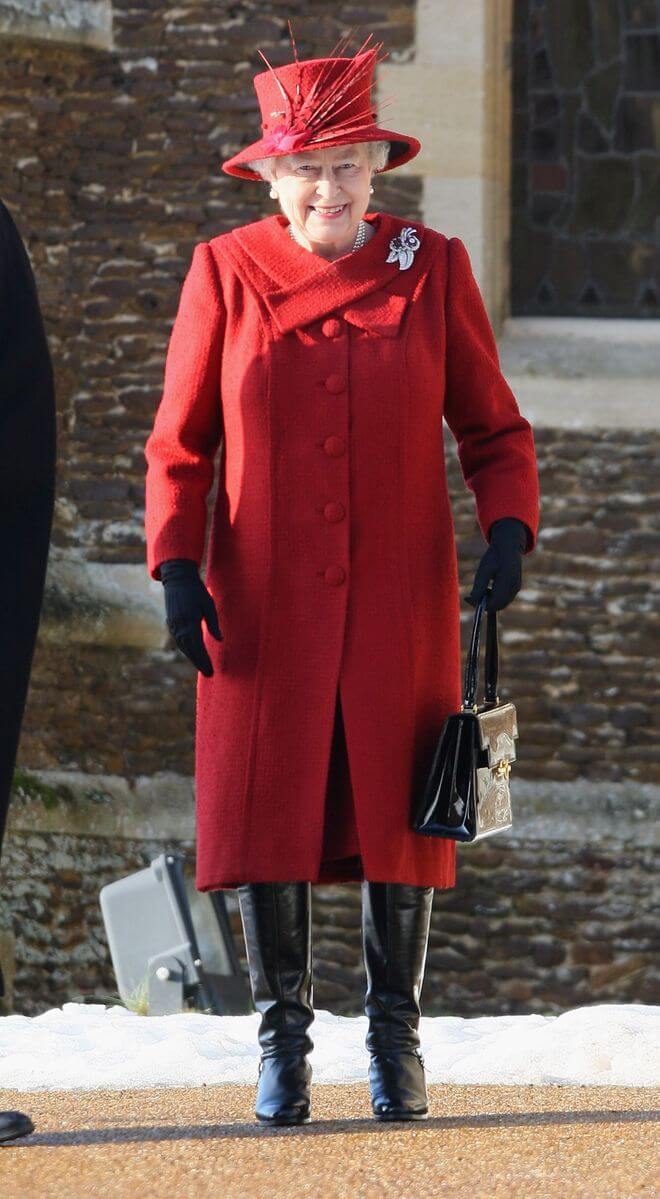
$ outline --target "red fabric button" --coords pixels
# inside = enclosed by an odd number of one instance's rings
[[[345,581],[346,573],[344,568],[339,565],[331,565],[326,568],[324,572],[324,580],[327,585],[334,586],[338,586]]]
[[[342,520],[345,514],[345,509],[343,504],[339,502],[328,502],[324,508],[324,515],[327,521],[331,523],[336,523]]]
[[[325,386],[327,390],[333,394],[337,394],[344,390],[345,390],[346,384],[345,377],[337,373],[333,373],[328,376],[325,381]]]
[[[336,318],[329,318],[324,320],[321,328],[324,335],[329,338],[336,338],[342,333],[342,323]]]
[[[346,447],[346,443],[341,437],[334,435],[329,435],[323,443],[325,452],[328,456],[337,457],[341,456],[345,453]]]

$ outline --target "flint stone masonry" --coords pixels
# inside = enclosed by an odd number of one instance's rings
[[[538,551],[523,563],[524,585],[513,606],[500,616],[501,696],[517,702],[520,734],[514,774],[516,830],[482,846],[459,847],[458,889],[436,897],[427,989],[429,1010],[459,1014],[562,1010],[578,1002],[660,1001],[660,988],[651,950],[652,926],[658,927],[657,847],[658,741],[651,714],[657,710],[657,615],[649,589],[649,570],[657,552],[658,437],[645,432],[540,430],[536,433],[543,511]],[[138,565],[95,563],[91,557],[58,574],[55,601],[49,589],[34,664],[6,851],[0,924],[15,934],[15,1010],[34,1012],[78,994],[106,993],[115,989],[97,906],[102,883],[140,868],[165,847],[193,850],[194,670],[172,645],[163,618],[162,593]],[[363,981],[359,939],[359,888],[315,888],[316,1005],[353,1015],[361,1009]],[[448,436],[447,453],[459,548],[461,595],[468,592],[483,541]],[[62,927],[72,939],[69,956],[49,949],[53,929]],[[63,891],[57,880],[63,852],[70,883]],[[465,604],[463,638],[465,648],[472,615]],[[241,928],[233,914],[237,945],[243,954]],[[143,647],[136,632],[150,628]]]
[[[0,193],[16,219],[34,266],[55,369],[58,412],[58,490],[44,608],[34,660],[0,886],[0,953],[15,1009],[31,1014],[78,996],[112,993],[115,987],[97,899],[102,884],[140,868],[166,847],[193,853],[194,669],[177,651],[165,627],[161,585],[148,578],[144,557],[144,446],[160,396],[166,346],[194,243],[276,210],[266,187],[224,176],[219,163],[257,135],[259,117],[251,76],[264,67],[256,45],[276,64],[290,58],[286,18],[291,16],[301,56],[325,55],[346,26],[366,27],[391,50],[381,82],[383,96],[409,80],[434,15],[429,4],[382,7],[315,6],[200,3],[174,8],[146,0],[108,4],[7,4],[0,1],[2,159]],[[516,830],[481,846],[459,848],[459,887],[436,896],[425,996],[426,1011],[459,1015],[563,1009],[579,1002],[658,1001],[658,977],[652,962],[656,856],[652,810],[660,773],[652,713],[657,710],[657,619],[649,582],[657,557],[658,433],[652,410],[638,375],[611,381],[639,354],[613,350],[596,394],[586,396],[570,338],[543,351],[518,341],[507,364],[524,412],[533,415],[543,498],[538,551],[523,564],[523,590],[500,620],[501,697],[515,699],[519,713]],[[315,888],[316,1005],[358,1013],[365,989],[359,939],[359,886]],[[482,176],[467,179],[468,205],[445,154],[430,187],[414,162],[376,179],[372,206],[420,221],[433,199],[442,218],[428,221],[451,236],[481,226]],[[467,594],[484,542],[447,432],[448,476],[458,542],[461,594]],[[427,42],[429,77],[446,91],[450,74],[437,60],[454,45],[459,71],[477,98],[462,61],[476,53],[454,21],[447,40]],[[474,146],[473,104],[457,93],[462,142]],[[244,949],[234,892],[227,892],[240,954]],[[443,122],[450,110],[436,91],[430,94]],[[463,604],[464,648],[473,611]],[[22,24],[9,25],[9,10],[20,8]]]
[[[660,542],[657,521],[660,437],[644,430],[540,430],[535,431],[541,486],[542,515],[537,551],[523,560],[523,586],[514,603],[499,617],[502,698],[515,699],[520,714],[519,776],[540,782],[588,780],[660,782],[660,755],[653,714],[657,709],[657,659],[660,621],[650,582]],[[66,548],[54,547],[21,742],[20,764],[30,769],[79,771],[132,778],[166,772],[188,776],[193,772],[194,669],[175,648],[165,625],[162,586],[147,577],[143,545],[115,547],[115,561],[98,562],[102,549],[86,542],[70,560]],[[449,486],[455,515],[462,596],[468,593],[484,542],[475,521],[473,497],[462,481],[451,434],[446,439]],[[462,635],[465,652],[474,610],[462,604]]]
[[[348,26],[365,24],[376,39],[383,34],[394,62],[413,41],[414,5],[405,2],[387,15],[375,5],[314,12],[294,1],[283,15],[278,6],[195,4],[176,9],[154,2],[114,2],[112,50],[31,42],[9,35],[1,37],[0,120],[4,129],[0,192],[25,238],[36,275],[56,375],[59,477],[52,545],[73,557],[108,563],[143,563],[143,449],[160,396],[166,348],[182,284],[195,243],[277,210],[266,185],[231,178],[221,171],[220,162],[259,134],[259,117],[251,77],[266,66],[257,53],[258,45],[275,65],[291,58],[286,18],[291,17],[301,56],[325,55]],[[420,216],[421,180],[400,170],[377,177],[372,205],[417,220]]]
[[[459,848],[459,887],[436,892],[423,996],[424,1010],[429,1015],[474,1015],[562,1011],[569,1007],[594,1002],[659,1002],[657,899],[658,849],[650,846],[590,843],[587,833],[583,842],[557,840],[493,840]],[[14,960],[2,959],[14,988],[3,1008],[30,1015],[84,996],[106,1002],[118,999],[97,896],[104,884],[143,867],[164,848],[187,851],[192,869],[192,841],[124,840],[24,831],[10,833],[4,857],[0,895],[0,923],[15,932]],[[361,1014],[365,985],[360,938],[360,884],[339,887],[313,886],[315,1005],[342,1014]],[[226,893],[232,927],[246,980],[247,967],[235,891]],[[0,949],[7,956],[10,944],[6,937]]]

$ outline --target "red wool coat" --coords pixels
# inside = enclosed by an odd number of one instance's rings
[[[500,370],[496,344],[463,242],[415,222],[421,244],[407,270],[388,260],[390,242],[408,223],[383,212],[366,215],[377,232],[360,250],[330,262],[292,241],[280,212],[196,245],[184,284],[167,354],[163,395],[145,448],[147,563],[154,580],[161,561],[179,556],[202,562],[215,454],[220,447],[218,491],[209,529],[205,581],[217,606],[223,642],[202,630],[215,675],[197,675],[196,754],[197,887],[201,892],[256,881],[371,879],[446,888],[455,885],[456,843],[420,836],[409,827],[413,796],[425,777],[444,718],[461,703],[458,572],[443,449],[443,416],[456,440],[463,476],[475,496],[477,518],[484,537],[495,519],[513,515],[528,525],[527,554],[536,546],[539,492],[533,434]]]

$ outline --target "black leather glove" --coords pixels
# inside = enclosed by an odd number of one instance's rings
[[[164,590],[167,625],[180,651],[208,678],[215,674],[202,636],[201,621],[205,619],[209,632],[219,641],[223,640],[213,599],[200,577],[197,563],[189,559],[171,559],[159,564]]]
[[[476,606],[489,589],[488,584],[493,578],[493,585],[485,605],[486,611],[495,611],[503,609],[514,599],[522,586],[522,556],[527,544],[527,526],[517,518],[505,517],[494,522],[489,529],[489,546],[482,557],[477,568],[471,592],[465,598],[468,603]]]

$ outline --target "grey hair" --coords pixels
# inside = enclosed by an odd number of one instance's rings
[[[354,144],[362,144],[366,146],[369,164],[373,171],[378,172],[382,170],[388,160],[391,142],[387,141],[366,141]],[[249,161],[243,165],[259,174],[264,181],[271,182],[273,178],[273,169],[274,157],[270,156]],[[291,155],[279,156],[291,162],[301,155],[292,154]],[[352,147],[346,146],[347,151]]]

